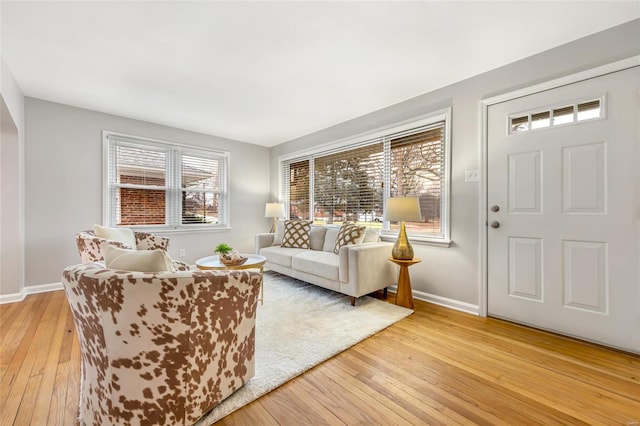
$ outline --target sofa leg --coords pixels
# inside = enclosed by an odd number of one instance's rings
[[[387,297],[388,291],[388,287],[386,287],[383,289],[383,293],[385,300]]]
[[[356,298],[357,297],[353,297],[349,298],[351,299],[351,306],[355,306]]]

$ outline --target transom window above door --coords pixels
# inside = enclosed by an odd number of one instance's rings
[[[566,104],[534,112],[520,113],[513,115],[509,117],[509,133],[512,134],[556,126],[582,122],[603,117],[604,117],[604,96],[600,98],[571,104]]]

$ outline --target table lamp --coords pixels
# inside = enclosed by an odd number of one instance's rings
[[[392,258],[400,260],[409,260],[413,259],[414,255],[413,249],[407,237],[405,227],[405,221],[421,221],[421,217],[419,201],[417,197],[392,197],[387,200],[385,215],[385,220],[390,221],[400,221],[400,230],[398,238],[392,250]]]
[[[273,223],[271,228],[270,233],[274,233],[276,228],[276,224],[277,218],[285,216],[285,208],[283,203],[266,203],[265,212],[265,217],[273,217]]]

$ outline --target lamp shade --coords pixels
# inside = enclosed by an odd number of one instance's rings
[[[265,217],[284,217],[285,215],[285,208],[283,203],[266,203],[265,210]]]
[[[387,200],[385,215],[385,220],[390,221],[408,221],[410,222],[421,221],[421,215],[419,201],[417,197],[392,197]]]

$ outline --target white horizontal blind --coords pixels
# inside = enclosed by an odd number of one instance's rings
[[[384,152],[382,141],[372,144],[316,157],[314,161],[314,220],[329,223],[352,221],[368,222],[378,218],[382,217],[383,205]]]
[[[112,216],[115,220],[112,225],[124,226],[133,225],[166,225],[166,211],[167,187],[166,174],[168,154],[167,150],[152,146],[136,145],[120,140],[113,140],[113,147],[114,155],[110,158],[114,161],[108,168],[113,171],[112,178],[114,182],[112,193],[115,202],[111,204]]]
[[[387,197],[406,196],[418,197],[421,207],[422,221],[407,224],[408,233],[414,237],[443,240],[448,238],[447,222],[448,214],[447,126],[448,112],[429,123],[422,122],[413,128],[406,126],[404,130],[381,135],[379,131],[373,139],[361,139],[356,143],[337,145],[296,158],[281,161],[282,171],[282,194],[292,217],[311,218],[317,223],[340,223],[347,220],[362,223],[370,227],[382,229],[385,234],[398,229],[398,223],[384,222],[384,207]],[[313,212],[307,211],[312,204]]]
[[[183,154],[181,158],[181,174],[182,224],[205,223],[217,223],[220,219],[220,197],[222,185],[221,172],[222,165],[220,159]]]
[[[105,132],[105,158],[106,162],[105,187],[105,223],[111,226],[151,226],[163,228],[178,228],[182,227],[227,225],[227,193],[226,189],[227,157],[225,153],[189,148],[185,146],[166,143]]]
[[[311,217],[309,207],[311,202],[310,183],[310,167],[311,160],[307,158],[295,159],[297,160],[282,162],[283,175],[282,180],[282,193],[285,194],[285,204],[287,208],[289,217],[292,218],[309,219]]]
[[[443,190],[445,186],[444,125],[444,121],[434,125],[408,133],[389,137],[390,149],[390,197],[400,196],[417,197],[419,200],[422,218],[420,222],[406,223],[408,234],[429,234],[435,236],[443,236],[441,216],[444,195]]]

